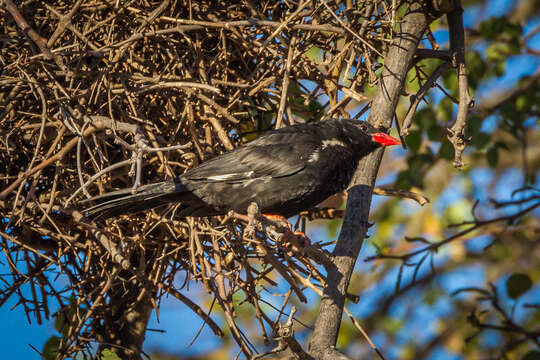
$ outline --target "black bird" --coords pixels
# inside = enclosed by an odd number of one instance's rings
[[[367,123],[345,119],[332,119],[324,122],[300,124],[266,132],[255,140],[203,163],[172,180],[141,186],[134,195],[130,188],[105,194],[83,201],[96,204],[82,211],[91,218],[103,218],[141,211],[172,203],[181,203],[177,213],[179,217],[189,216],[202,217],[226,214],[231,210],[245,214],[250,203],[256,202],[263,213],[274,214],[289,217],[318,204],[330,196],[344,190],[348,185],[356,169],[358,160],[372,152],[379,147],[400,144],[398,140],[384,133]]]

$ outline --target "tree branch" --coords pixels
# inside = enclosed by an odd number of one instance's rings
[[[348,359],[335,350],[347,290],[352,272],[367,230],[372,191],[383,153],[381,149],[360,161],[349,191],[344,222],[334,252],[334,262],[335,266],[328,271],[328,280],[324,292],[309,349],[311,355],[319,359]],[[401,28],[390,46],[385,58],[385,64],[376,94],[373,100],[369,120],[372,125],[387,127],[391,126],[396,106],[403,88],[404,80],[412,62],[419,42],[429,22],[427,15],[421,4],[415,2],[410,5],[409,10],[401,22]]]
[[[460,0],[454,0],[456,5],[454,10],[447,14],[448,24],[449,24],[450,44],[453,65],[456,69],[458,78],[459,96],[458,114],[454,123],[448,130],[449,133],[448,138],[453,145],[455,150],[454,161],[454,167],[461,168],[464,164],[462,160],[462,154],[466,146],[465,130],[468,110],[474,103],[469,94],[468,89],[468,85],[465,61],[465,39],[462,15],[463,11]]]

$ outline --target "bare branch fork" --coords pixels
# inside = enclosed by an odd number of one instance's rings
[[[452,126],[448,130],[448,139],[453,145],[455,154],[453,163],[454,167],[459,168],[464,166],[462,155],[465,149],[467,141],[465,133],[468,109],[474,106],[474,100],[469,95],[465,59],[465,36],[462,16],[463,10],[460,0],[446,1],[444,6],[442,6],[445,10],[452,9],[447,15],[449,27],[450,41],[450,50],[424,49],[417,49],[415,55],[415,62],[419,61],[426,58],[437,58],[445,61],[428,77],[417,93],[411,97],[411,104],[403,121],[401,135],[405,136],[409,133],[409,129],[412,124],[413,117],[420,102],[441,75],[451,67],[455,68],[457,73],[459,94],[458,101],[458,112],[455,120]]]
[[[273,349],[266,353],[261,354],[253,357],[253,360],[260,359],[266,356],[278,353],[284,351],[288,348],[296,355],[298,359],[303,360],[314,360],[314,358],[305,352],[297,341],[294,336],[293,323],[293,317],[297,310],[295,306],[292,306],[289,316],[287,320],[284,324],[279,324],[276,333],[277,337],[274,339],[278,341],[278,345]]]

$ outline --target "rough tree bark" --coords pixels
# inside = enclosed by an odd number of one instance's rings
[[[333,267],[328,272],[328,280],[321,302],[312,339],[309,346],[309,352],[315,359],[350,359],[335,349],[343,311],[345,296],[353,269],[367,231],[368,219],[373,188],[383,154],[383,148],[361,161],[348,191],[348,198],[346,208],[346,213],[340,234],[334,252]],[[404,85],[404,81],[412,63],[418,44],[428,25],[432,19],[434,8],[422,2],[411,2],[407,13],[402,20],[400,28],[385,57],[385,67],[380,78],[377,91],[373,100],[368,121],[375,126],[390,128],[398,101]]]

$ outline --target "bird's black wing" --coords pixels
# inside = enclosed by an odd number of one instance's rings
[[[277,178],[292,175],[304,169],[309,158],[316,150],[317,144],[309,134],[298,134],[278,133],[274,133],[263,136],[246,145],[212,159],[185,173],[182,177],[183,179],[210,182],[220,182],[235,183],[265,177]]]

